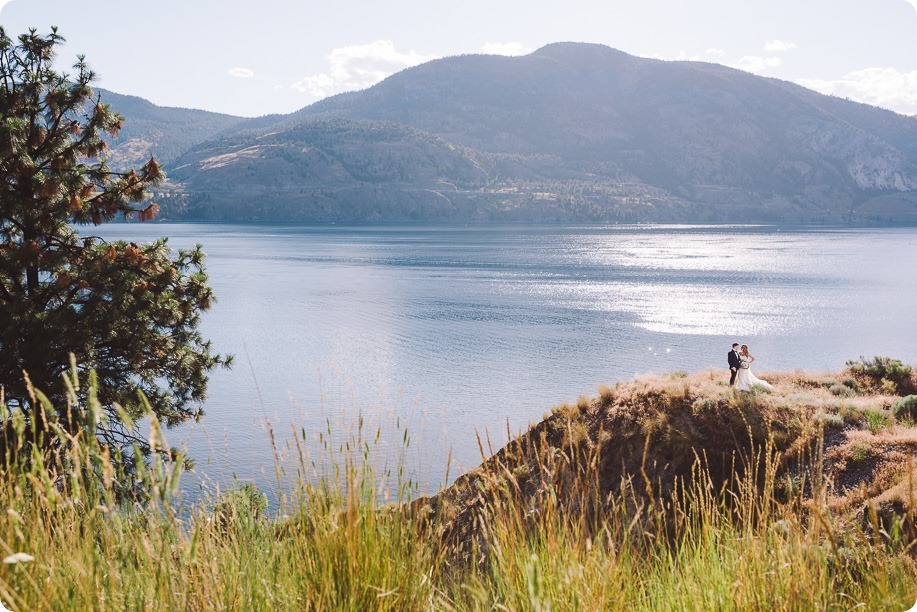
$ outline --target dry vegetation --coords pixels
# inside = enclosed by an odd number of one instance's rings
[[[734,498],[743,484],[753,481],[758,489],[769,489],[775,503],[787,509],[830,513],[833,529],[878,523],[878,529],[888,531],[895,520],[906,538],[917,537],[913,522],[914,478],[912,459],[917,448],[917,428],[910,418],[893,419],[890,409],[904,394],[917,390],[917,372],[897,384],[881,379],[877,381],[845,371],[838,373],[787,372],[763,374],[774,386],[773,392],[759,389],[746,393],[730,388],[721,371],[643,377],[600,389],[598,396],[558,406],[539,423],[435,497],[415,501],[414,508],[437,524],[459,558],[487,548],[486,527],[495,508],[522,509],[534,528],[545,505],[558,505],[567,519],[576,519],[584,532],[594,531],[623,511],[635,524],[649,530],[662,521],[672,533],[686,491],[693,486],[699,468],[713,490]]]
[[[288,466],[306,476],[286,496],[276,517],[265,517],[263,495],[245,486],[184,516],[176,514],[169,503],[179,466],[158,458],[138,480],[148,495],[129,504],[117,498],[119,472],[108,451],[89,435],[70,436],[65,471],[37,457],[0,466],[0,505],[8,519],[0,524],[0,552],[13,562],[0,566],[0,599],[10,609],[208,609],[683,610],[908,609],[917,597],[913,457],[917,433],[905,396],[917,391],[917,379],[911,371],[888,378],[854,365],[843,373],[763,373],[776,389],[742,394],[727,387],[721,372],[646,377],[600,389],[598,396],[563,405],[481,465],[433,497],[410,500],[411,487],[396,475],[393,483],[374,470],[370,441],[361,435],[331,454],[331,471],[314,477],[314,465]],[[83,408],[91,415],[103,412],[91,403]],[[385,486],[394,505],[383,504]]]

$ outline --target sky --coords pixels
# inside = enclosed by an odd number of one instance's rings
[[[60,52],[60,66],[67,69],[81,53],[100,77],[96,84],[115,92],[143,97],[159,105],[195,108],[244,116],[291,112],[332,94],[369,87],[394,72],[440,57],[472,53],[522,55],[554,41],[597,42],[642,57],[713,62],[801,84],[814,90],[888,108],[903,114],[917,115],[917,0],[568,0],[561,2],[538,0],[338,0],[332,2],[309,0],[157,0],[151,3],[126,0],[0,0],[0,23],[12,37],[33,27],[47,33],[54,24],[68,41]]]

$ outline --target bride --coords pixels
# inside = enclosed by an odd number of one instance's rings
[[[773,389],[772,385],[763,380],[757,378],[751,371],[750,366],[756,359],[749,353],[747,345],[741,345],[740,358],[741,362],[736,381],[736,389],[743,391],[750,391],[753,386],[759,386],[769,390]]]

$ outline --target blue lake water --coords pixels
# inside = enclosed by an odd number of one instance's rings
[[[450,479],[481,461],[476,432],[495,449],[559,403],[595,393],[597,386],[645,373],[722,368],[726,378],[725,354],[733,340],[747,343],[757,358],[756,373],[785,369],[836,370],[856,356],[890,355],[917,364],[917,229],[796,229],[742,226],[652,226],[500,228],[314,228],[178,224],[128,224],[94,228],[103,237],[145,241],[166,234],[174,248],[203,243],[218,303],[204,316],[202,328],[219,352],[236,355],[234,370],[213,372],[203,422],[167,432],[172,445],[185,445],[199,467],[184,483],[189,493],[238,478],[275,488],[275,454],[289,477],[294,431],[307,456],[322,456],[320,433],[331,428],[334,441],[347,436],[361,414],[372,437],[377,423],[383,427],[378,444],[386,462],[400,457],[423,490],[436,489],[446,478],[447,458],[451,455]],[[405,452],[403,427],[411,436]]]

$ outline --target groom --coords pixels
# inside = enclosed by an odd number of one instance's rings
[[[732,386],[734,385],[738,370],[741,365],[741,359],[738,351],[739,347],[739,343],[732,343],[732,350],[728,352],[727,357],[729,366],[731,371],[731,375],[729,385]]]

